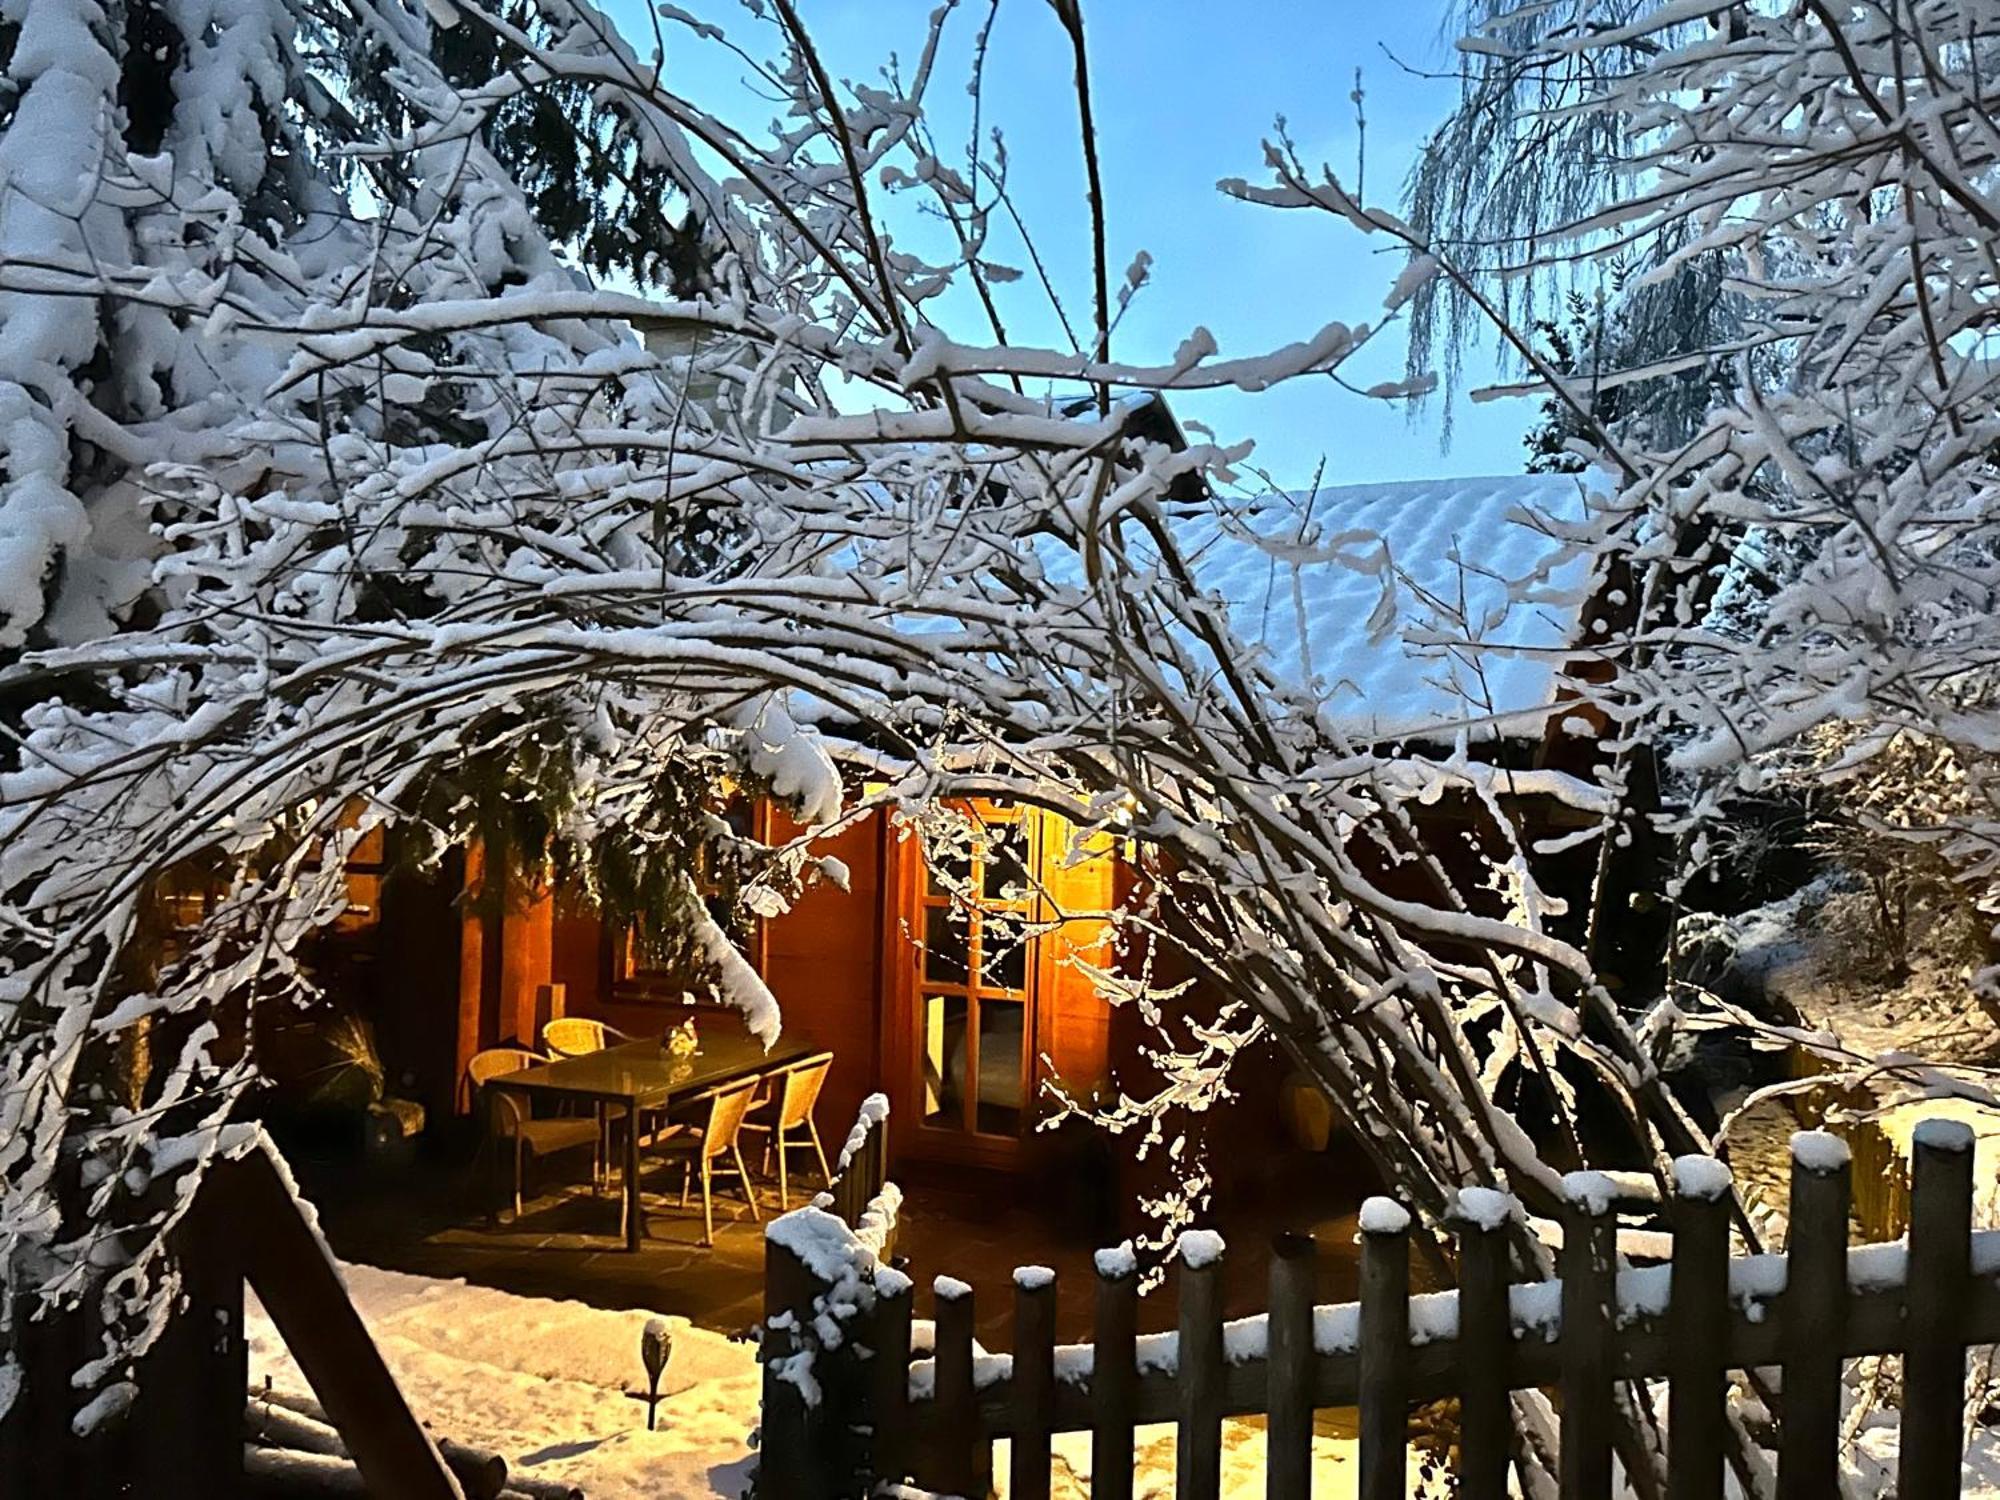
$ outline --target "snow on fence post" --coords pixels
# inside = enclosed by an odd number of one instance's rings
[[[1129,1241],[1117,1248],[1095,1253],[1096,1293],[1093,1358],[1090,1379],[1092,1403],[1092,1500],[1132,1500],[1134,1458],[1133,1437],[1137,1387],[1136,1346],[1138,1264]]]
[[[1615,1184],[1601,1173],[1580,1170],[1564,1177],[1564,1242],[1560,1259],[1561,1278],[1560,1387],[1561,1394],[1560,1483],[1565,1500],[1610,1500],[1614,1422],[1615,1253],[1616,1245]]]
[[[834,1211],[852,1227],[859,1228],[862,1218],[887,1183],[887,1123],[890,1108],[886,1096],[877,1093],[864,1100],[837,1160],[832,1188]]]
[[[1801,1131],[1792,1136],[1785,1289],[1780,1310],[1784,1351],[1778,1485],[1779,1500],[1804,1500],[1838,1494],[1843,1355],[1847,1297],[1847,1238],[1851,1190],[1849,1149],[1841,1139],[1821,1131]]]
[[[1362,1206],[1360,1217],[1361,1263],[1360,1267],[1358,1405],[1360,1447],[1357,1500],[1401,1500],[1406,1488],[1409,1324],[1409,1212],[1398,1203],[1385,1197],[1370,1197]]]
[[[1934,1118],[1918,1126],[1913,1140],[1909,1250],[1907,1271],[1902,1425],[1897,1492],[1899,1500],[1924,1500],[1958,1495],[1964,1439],[1965,1330],[1963,1316],[1970,1285],[1971,1192],[1974,1156],[1972,1131],[1963,1123]]]
[[[878,1093],[864,1102],[840,1154],[833,1184],[809,1206],[783,1215],[766,1226],[765,1315],[761,1331],[762,1405],[758,1485],[760,1500],[817,1500],[823,1496],[871,1493],[878,1480],[899,1481],[906,1475],[902,1456],[909,1451],[910,1290],[908,1278],[886,1264],[893,1247],[902,1194],[886,1177],[886,1099]]]
[[[1013,1500],[1049,1500],[1051,1474],[1051,1424],[1053,1416],[1056,1273],[1043,1266],[1018,1267],[1014,1274],[1015,1302],[1013,1366],[1014,1427],[1010,1447],[1010,1494]]]
[[[1179,1240],[1177,1375],[1178,1397],[1178,1431],[1176,1437],[1177,1500],[1217,1500],[1220,1489],[1222,1398],[1224,1363],[1221,1273],[1225,1247],[1221,1236],[1211,1231],[1184,1231]]]
[[[1706,1156],[1685,1156],[1675,1160],[1671,1217],[1673,1256],[1667,1317],[1669,1384],[1668,1500],[1711,1500],[1723,1492],[1727,1415],[1730,1217],[1733,1184],[1726,1166]]]
[[[1465,1500],[1505,1500],[1512,1431],[1507,1365],[1514,1339],[1509,1302],[1510,1256],[1506,1233],[1515,1208],[1510,1196],[1490,1188],[1462,1189],[1453,1217],[1458,1246],[1460,1385],[1459,1495]]]
[[[1309,1234],[1280,1233],[1272,1243],[1269,1276],[1266,1466],[1268,1500],[1309,1500],[1311,1485],[1312,1387],[1314,1366],[1313,1309],[1316,1298],[1316,1245]]]

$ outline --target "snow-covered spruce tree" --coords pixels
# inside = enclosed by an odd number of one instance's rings
[[[667,433],[685,402],[619,325],[510,316],[412,336],[417,349],[286,380],[305,331],[363,327],[375,310],[482,304],[497,293],[589,295],[565,254],[686,292],[704,286],[713,257],[655,157],[641,161],[625,124],[571,84],[548,112],[468,109],[448,76],[492,77],[449,49],[420,6],[55,2],[0,12],[0,646],[7,788],[0,881],[9,890],[0,987],[0,1168],[9,1183],[0,1320],[95,1295],[111,1331],[78,1399],[94,1420],[130,1396],[122,1377],[167,1316],[173,1284],[156,1251],[208,1157],[247,1139],[223,1130],[251,1073],[249,1010],[315,993],[293,951],[340,908],[339,856],[384,818],[413,826],[412,850],[481,838],[538,877],[552,866],[686,953],[773,1024],[760,989],[693,886],[697,870],[752,910],[779,911],[815,867],[803,849],[764,850],[713,813],[724,776],[771,784],[826,816],[830,770],[794,748],[783,708],[739,699],[705,732],[664,734],[644,694],[551,677],[507,684],[487,703],[430,721],[426,754],[350,761],[362,701],[309,680],[351,622],[389,631],[447,614],[468,580],[506,566],[566,522],[562,453],[537,451],[535,425],[613,411]],[[196,753],[163,779],[113,780],[82,800],[47,796],[87,759],[103,769],[208,715],[222,742],[246,748],[268,731],[317,740],[329,757],[239,777]],[[380,492],[385,467],[513,436],[533,477],[492,491],[506,511],[459,518]],[[651,569],[719,574],[728,537],[706,496],[633,501]],[[166,919],[168,887],[203,890],[210,915],[192,932]],[[144,808],[193,814],[184,831],[124,842]],[[418,122],[449,124],[421,147],[401,139]],[[531,204],[503,157],[537,172]],[[87,1140],[62,1124],[72,1110],[92,1120]],[[380,504],[354,502],[372,475]]]

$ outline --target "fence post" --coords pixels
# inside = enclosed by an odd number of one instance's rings
[[[1400,1204],[1382,1196],[1366,1199],[1360,1213],[1361,1242],[1358,1389],[1359,1427],[1358,1500],[1402,1500],[1407,1486],[1407,1370],[1409,1343],[1409,1214]]]
[[[6,1413],[0,1416],[0,1494],[31,1496],[79,1496],[115,1490],[119,1470],[127,1465],[130,1451],[123,1432],[115,1427],[79,1437],[71,1426],[87,1398],[71,1384],[78,1367],[102,1353],[99,1303],[91,1298],[76,1306],[38,1307],[32,1293],[23,1292],[14,1296],[6,1351],[17,1363],[18,1384]]]
[[[1094,1330],[1094,1353],[1090,1386],[1093,1406],[1092,1469],[1092,1500],[1131,1500],[1133,1481],[1133,1435],[1136,1389],[1136,1353],[1137,1263],[1129,1243],[1118,1248],[1098,1251],[1093,1261],[1097,1279]]]
[[[1970,1279],[1971,1192],[1974,1136],[1965,1124],[1936,1118],[1918,1125],[1913,1143],[1910,1244],[1906,1277],[1906,1340],[1903,1373],[1903,1409],[1897,1493],[1899,1500],[1928,1500],[1960,1494],[1966,1344],[1961,1325]]]
[[[1786,1289],[1780,1307],[1784,1356],[1778,1483],[1779,1500],[1809,1500],[1838,1493],[1841,1383],[1848,1289],[1846,1269],[1851,1170],[1847,1145],[1838,1137],[1818,1130],[1797,1132],[1792,1138]]]
[[[1051,1480],[1051,1429],[1054,1389],[1053,1357],[1056,1304],[1056,1280],[1054,1271],[1039,1266],[1018,1268],[1015,1272],[1015,1329],[1013,1367],[1014,1422],[1010,1448],[1010,1493],[1014,1500],[1048,1500]]]
[[[1507,1364],[1512,1352],[1513,1334],[1509,1295],[1511,1276],[1507,1229],[1514,1212],[1513,1198],[1494,1189],[1462,1189],[1455,1217],[1459,1251],[1460,1440],[1459,1459],[1459,1494],[1463,1500],[1506,1500],[1512,1429]]]
[[[237,1394],[248,1387],[248,1354],[243,1325],[246,1272],[240,1252],[241,1232],[213,1191],[200,1188],[182,1224],[175,1249],[183,1301],[146,1362],[140,1389],[153,1393],[132,1416],[143,1415],[147,1434],[143,1463],[156,1475],[178,1475],[207,1500],[232,1500],[244,1492],[243,1410]]]
[[[1220,1489],[1222,1384],[1224,1368],[1222,1340],[1221,1275],[1224,1246],[1221,1237],[1209,1231],[1187,1231],[1179,1239],[1178,1429],[1176,1441],[1176,1500],[1216,1500]]]
[[[1560,1471],[1561,1491],[1566,1500],[1607,1500],[1611,1493],[1614,1417],[1613,1394],[1613,1340],[1615,1324],[1616,1221],[1613,1184],[1599,1173],[1584,1171],[1567,1174],[1563,1183],[1566,1202],[1561,1269],[1560,1389],[1562,1401]]]
[[[865,1103],[842,1151],[843,1160],[830,1187],[834,1200],[834,1212],[852,1228],[858,1226],[870,1203],[881,1191],[887,1179],[887,1154],[886,1105],[880,1114],[873,1113]],[[882,1254],[886,1257],[892,1247],[885,1243]]]
[[[868,1479],[899,1485],[908,1475],[910,1408],[909,1393],[912,1311],[912,1283],[902,1272],[883,1266],[873,1274],[876,1297],[870,1378],[870,1457]]]
[[[814,1462],[811,1412],[801,1387],[787,1376],[787,1361],[799,1352],[798,1321],[808,1315],[817,1281],[792,1250],[766,1235],[765,1244],[765,1305],[759,1357],[762,1368],[759,1454],[757,1484],[760,1500],[814,1500],[824,1482],[823,1465]]]
[[[978,1416],[974,1372],[974,1301],[971,1287],[944,1275],[934,1281],[935,1450],[940,1470],[930,1488],[976,1500],[992,1492],[991,1446]]]
[[[1713,1158],[1692,1154],[1674,1162],[1673,1246],[1668,1317],[1669,1349],[1669,1459],[1668,1500],[1712,1500],[1722,1493],[1725,1450],[1730,1212],[1733,1183],[1728,1168]]]
[[[1311,1235],[1289,1233],[1276,1236],[1271,1251],[1267,1324],[1267,1495],[1270,1500],[1309,1500],[1311,1485],[1311,1451],[1314,1359],[1313,1316],[1316,1288],[1316,1246]]]

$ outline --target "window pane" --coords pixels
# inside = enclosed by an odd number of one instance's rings
[[[924,948],[924,974],[927,979],[941,983],[964,984],[968,977],[969,945],[966,919],[952,907],[930,906],[925,909]]]
[[[923,1085],[923,1114],[926,1122],[955,1128],[962,1125],[967,1043],[967,1015],[969,1002],[964,996],[934,995],[924,996]]]
[[[962,849],[939,849],[927,857],[925,867],[927,893],[933,895],[958,894],[963,896],[972,880],[970,853]]]
[[[991,829],[996,838],[987,853],[983,868],[982,893],[987,901],[1022,901],[1028,898],[1026,857],[1027,837],[1025,825],[1015,823]]]
[[[1026,963],[1028,939],[1016,925],[988,918],[982,925],[982,984],[992,988],[1017,991],[1026,990]]]
[[[983,997],[979,1007],[979,1073],[975,1128],[983,1134],[1018,1135],[1024,1104],[1023,1058],[1025,1007],[1023,1002]]]

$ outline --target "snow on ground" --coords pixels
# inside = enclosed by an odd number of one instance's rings
[[[653,1315],[643,1311],[615,1312],[350,1264],[342,1269],[351,1295],[416,1414],[439,1435],[505,1455],[513,1472],[580,1486],[591,1500],[676,1500],[680,1497],[739,1496],[746,1487],[753,1457],[746,1441],[756,1419],[759,1379],[754,1349],[671,1317],[673,1352],[663,1380],[657,1431],[645,1430],[645,1404],[623,1394],[646,1389],[640,1350],[642,1330]],[[274,1388],[306,1395],[310,1388],[253,1296],[245,1306],[252,1389],[262,1389],[268,1375]]]
[[[1849,875],[1825,874],[1782,899],[1729,918],[1715,918],[1701,933],[1715,971],[1704,980],[1751,1009],[1839,1043],[1846,1066],[1898,1062],[1905,1066],[1873,1073],[1869,1085],[1876,1098],[1863,1113],[1853,1100],[1843,1101],[1842,1118],[1871,1124],[1897,1160],[1908,1161],[1914,1130],[1925,1119],[1949,1118],[1967,1125],[1975,1134],[1975,1224],[2000,1228],[2000,1107],[1993,1102],[1990,1069],[2000,1061],[2000,1013],[1976,999],[1975,982],[1984,954],[1974,939],[1985,922],[1931,897],[1912,898],[1900,963],[1894,961],[1870,890]],[[1781,1221],[1791,1163],[1784,1146],[1799,1116],[1792,1100],[1769,1099],[1731,1123],[1731,1164],[1756,1213]],[[1741,1089],[1719,1095],[1718,1108],[1732,1111],[1746,1095]]]
[[[1899,1415],[1892,1411],[1876,1411],[1861,1426],[1846,1465],[1852,1494],[1869,1497],[1894,1497],[1899,1450]],[[2000,1437],[1991,1428],[1974,1428],[1961,1472],[1960,1500],[1996,1500],[2000,1495]]]
[[[1982,1064],[2000,1061],[2000,1019],[1976,1002],[1973,983],[1982,959],[1967,947],[1968,918],[1933,901],[1912,900],[1903,966],[1892,965],[1868,889],[1838,876],[1823,876],[1784,900],[1725,921],[1738,970],[1757,977],[1766,993],[1796,1011],[1808,1029],[1829,1031],[1862,1058],[1908,1053],[1933,1063]]]
[[[356,1265],[342,1269],[351,1296],[417,1415],[439,1435],[506,1455],[512,1472],[581,1486],[590,1500],[662,1500],[743,1494],[754,1458],[746,1440],[756,1421],[759,1379],[753,1347],[669,1318],[674,1351],[663,1382],[658,1431],[645,1431],[644,1404],[622,1393],[645,1388],[639,1342],[650,1313],[610,1311]],[[245,1308],[252,1385],[305,1395],[311,1390],[253,1296]],[[1262,1422],[1232,1420],[1224,1423],[1223,1493],[1227,1500],[1251,1500],[1264,1492]],[[1170,1495],[1174,1486],[1173,1427],[1142,1427],[1136,1435],[1135,1498]],[[1319,1434],[1314,1437],[1314,1494],[1328,1500],[1355,1494],[1357,1445],[1352,1437]],[[1091,1435],[1073,1432],[1055,1439],[1054,1483],[1057,1495],[1088,1495]],[[1007,1443],[995,1447],[995,1475],[1004,1496],[1008,1462]]]

